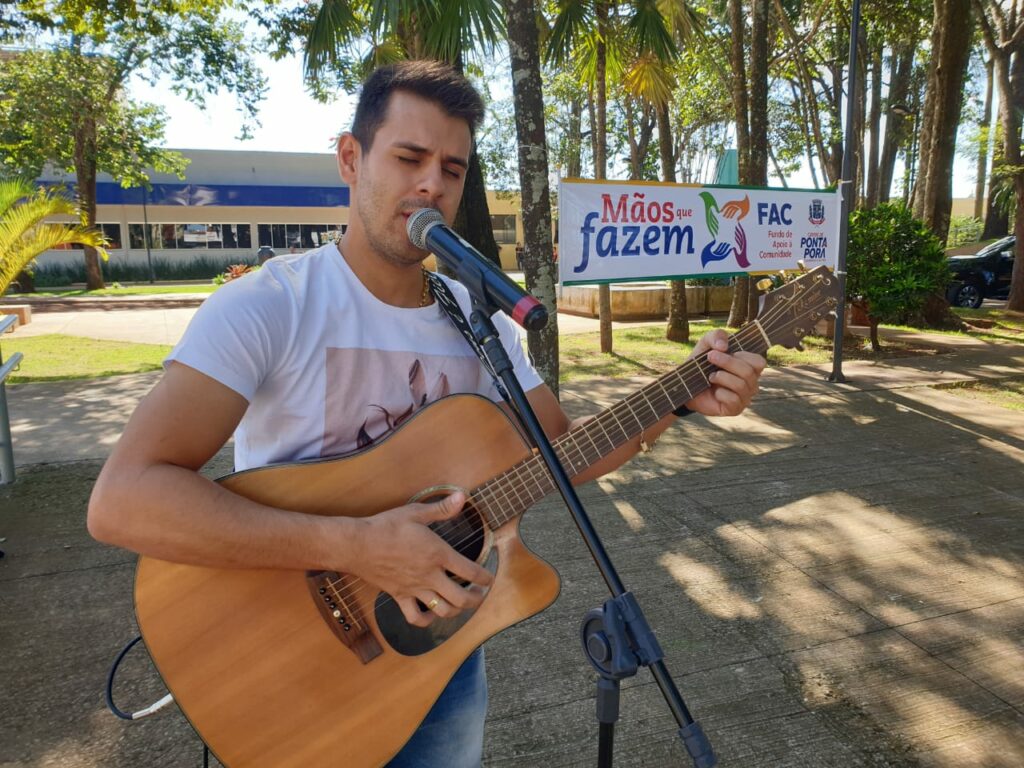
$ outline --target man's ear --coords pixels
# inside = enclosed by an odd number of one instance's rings
[[[351,132],[346,131],[340,135],[337,142],[336,153],[340,177],[347,184],[351,186],[353,182],[357,180],[359,163],[361,159],[362,149],[358,141]]]

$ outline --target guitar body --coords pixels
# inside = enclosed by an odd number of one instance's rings
[[[491,635],[548,607],[558,595],[559,583],[555,569],[529,552],[519,537],[517,517],[489,531],[490,546],[478,557],[494,568],[495,580],[480,608],[426,643],[417,635],[408,647],[402,645],[400,626],[382,630],[382,619],[393,626],[395,610],[382,612],[388,600],[368,584],[355,591],[341,611],[315,588],[326,581],[303,571],[213,569],[140,558],[135,585],[136,614],[148,651],[180,708],[220,761],[231,768],[283,768],[287,766],[380,766],[400,751],[463,661]],[[455,395],[428,406],[381,442],[353,456],[239,472],[220,480],[227,489],[261,503],[298,512],[332,516],[368,516],[449,486],[473,489],[531,455],[530,450],[509,418],[488,400],[470,395]],[[362,637],[355,645],[345,643],[346,631],[331,622],[342,612],[361,618]],[[351,617],[344,614],[336,623],[351,626]]]

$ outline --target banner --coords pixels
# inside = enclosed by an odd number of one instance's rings
[[[838,192],[666,184],[650,182],[601,182],[582,180],[562,180],[559,190],[559,272],[562,285],[771,273],[782,269],[798,270],[800,260],[809,269],[824,263],[834,269],[837,263],[840,204]]]

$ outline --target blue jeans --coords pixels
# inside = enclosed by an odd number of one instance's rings
[[[387,764],[387,768],[479,768],[482,759],[483,733],[487,707],[487,687],[483,651],[479,648],[461,666],[433,706],[419,727],[399,753]]]

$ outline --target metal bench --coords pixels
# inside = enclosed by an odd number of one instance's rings
[[[7,362],[3,362],[2,352],[0,352],[0,484],[14,483],[15,475],[12,438],[6,394],[6,380],[10,373],[18,367],[23,357],[20,352],[15,352]],[[17,323],[17,317],[13,315],[7,315],[0,318],[0,334],[5,333]]]

